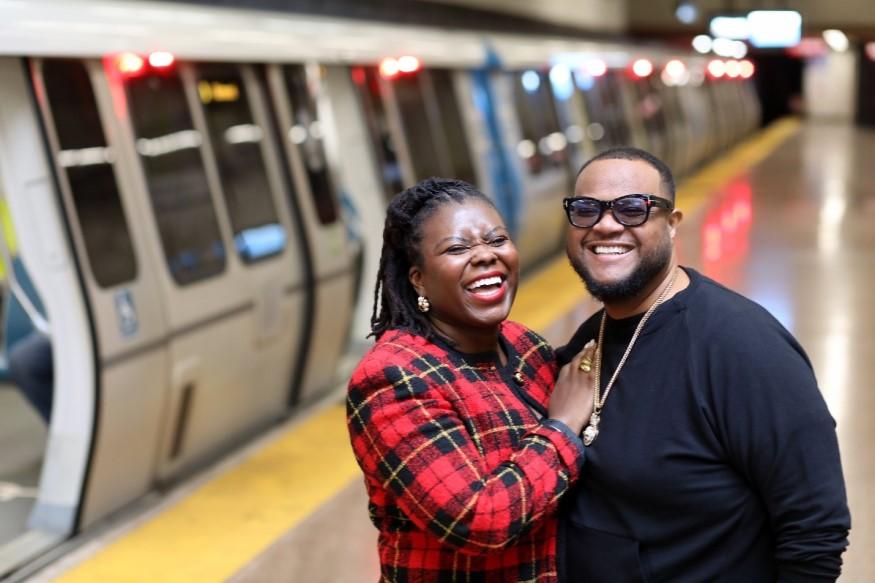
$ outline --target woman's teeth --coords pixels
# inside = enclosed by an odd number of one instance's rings
[[[501,284],[502,280],[500,276],[495,276],[487,278],[481,279],[476,281],[467,288],[470,291],[474,291],[480,288],[488,286],[496,286]]]

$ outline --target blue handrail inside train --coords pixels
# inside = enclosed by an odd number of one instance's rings
[[[33,323],[14,294],[4,292],[4,303],[2,315],[2,350],[0,350],[0,382],[10,382],[8,368],[7,355],[12,347],[31,333],[34,329]],[[16,277],[21,287],[40,314],[45,315],[43,304],[20,258],[16,255],[12,261]]]

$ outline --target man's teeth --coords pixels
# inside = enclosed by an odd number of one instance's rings
[[[503,282],[500,276],[494,276],[492,277],[486,278],[476,281],[467,288],[470,290],[474,290],[484,286],[499,285]]]
[[[619,246],[610,246],[603,245],[594,247],[594,252],[597,254],[623,254],[627,252],[626,248]]]

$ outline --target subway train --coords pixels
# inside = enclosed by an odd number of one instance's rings
[[[527,270],[559,252],[564,230],[560,199],[572,190],[575,171],[588,156],[613,145],[630,144],[650,149],[682,174],[724,150],[758,125],[759,109],[748,62],[711,60],[662,48],[628,43],[437,29],[233,9],[139,2],[59,1],[2,2],[0,25],[0,272],[2,278],[0,382],[0,577],[51,553],[59,544],[206,464],[336,387],[365,344],[386,203],[396,192],[427,176],[451,176],[471,181],[492,197],[509,224]],[[31,339],[50,347],[48,387],[17,385],[16,348]],[[50,411],[43,421],[27,404],[36,389],[47,395]]]

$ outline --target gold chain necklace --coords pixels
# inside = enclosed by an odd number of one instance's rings
[[[606,311],[603,310],[599,331],[594,374],[595,386],[593,396],[593,411],[587,427],[583,430],[583,442],[587,446],[593,443],[599,434],[600,415],[611,390],[635,343],[646,322],[657,308],[665,299],[672,287],[678,275],[678,270],[676,269],[666,286],[638,323],[631,339],[619,363],[605,389],[604,394],[600,396],[601,367],[603,344],[606,320]]]

